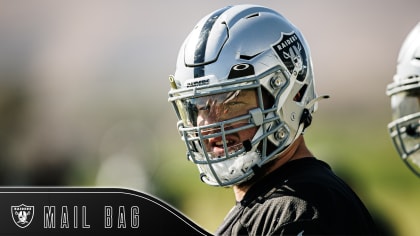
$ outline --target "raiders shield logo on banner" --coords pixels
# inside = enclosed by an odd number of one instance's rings
[[[15,223],[18,227],[23,228],[27,227],[32,221],[34,213],[34,206],[27,206],[24,204],[22,204],[18,206],[11,206],[11,212],[12,218]]]

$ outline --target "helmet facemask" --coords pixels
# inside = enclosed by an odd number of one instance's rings
[[[393,78],[393,82],[388,85],[386,93],[391,98],[392,120],[388,125],[389,134],[399,155],[404,162],[419,178],[420,176],[420,23],[418,23],[406,37],[400,49],[397,62],[396,73]]]
[[[388,126],[390,136],[397,151],[404,162],[414,173],[420,176],[420,86],[414,89],[412,88],[407,90],[403,89],[391,95],[391,101],[393,120]],[[413,84],[412,84],[407,85],[413,87]]]
[[[211,185],[227,186],[243,182],[251,178],[255,170],[274,156],[273,147],[268,138],[277,134],[275,139],[279,141],[288,139],[289,132],[287,127],[275,113],[277,109],[272,98],[259,83],[268,80],[272,81],[279,78],[279,68],[275,68],[260,76],[236,79],[236,84],[229,81],[215,85],[201,86],[170,93],[171,99],[179,118],[178,129],[187,147],[188,159],[196,164],[200,172],[202,181]],[[275,131],[282,130],[281,135]]]

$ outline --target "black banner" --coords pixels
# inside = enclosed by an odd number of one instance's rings
[[[123,235],[211,235],[181,213],[166,203],[154,197],[144,193],[122,188],[69,188],[65,187],[51,188],[10,188],[0,188],[0,235]]]

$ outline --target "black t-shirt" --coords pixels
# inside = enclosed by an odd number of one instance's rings
[[[231,210],[217,231],[215,235],[356,235],[376,235],[376,228],[370,214],[362,202],[349,186],[333,173],[330,167],[325,162],[312,158],[304,158],[289,162],[268,175],[251,187],[245,195],[242,201],[237,203]]]

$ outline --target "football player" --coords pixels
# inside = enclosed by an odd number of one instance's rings
[[[403,43],[398,56],[397,62],[396,73],[393,78],[393,82],[389,84],[386,91],[391,100],[392,116],[392,121],[388,125],[389,133],[395,147],[404,163],[420,178],[420,88],[420,21],[410,32]]]
[[[186,145],[188,160],[196,164],[203,182],[210,185],[232,187],[237,202],[217,231],[217,235],[277,235],[374,234],[375,227],[369,212],[359,198],[348,185],[335,175],[328,164],[316,158],[305,144],[303,133],[310,125],[319,100],[326,97],[316,95],[310,50],[301,32],[289,20],[270,8],[252,5],[236,5],[219,9],[202,18],[187,37],[180,49],[174,75],[170,77],[171,88],[169,92],[169,100],[173,105],[179,120],[177,126],[182,139]]]

